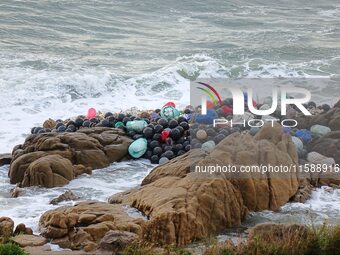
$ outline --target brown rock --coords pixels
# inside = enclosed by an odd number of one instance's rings
[[[229,227],[239,226],[249,211],[268,210],[276,210],[291,199],[297,191],[299,186],[299,180],[297,175],[293,173],[285,175],[268,173],[264,175],[252,174],[235,175],[222,173],[218,174],[211,174],[191,171],[190,166],[193,161],[197,166],[222,165],[270,165],[274,166],[283,165],[287,166],[299,164],[295,147],[289,135],[283,134],[281,127],[277,126],[273,128],[267,125],[260,130],[255,137],[245,134],[235,133],[224,139],[208,156],[196,150],[191,151],[185,155],[156,168],[144,179],[142,187],[115,195],[110,198],[110,203],[119,204],[127,204],[138,209],[150,219],[143,227],[143,238],[149,242],[175,243],[179,245],[189,244],[193,240],[203,238]]]
[[[91,174],[92,169],[102,168],[107,166],[113,162],[123,160],[128,154],[128,148],[132,140],[126,136],[124,132],[118,129],[95,127],[97,128],[87,128],[81,129],[74,133],[50,133],[34,135],[30,135],[26,140],[24,144],[15,147],[12,154],[13,158],[10,168],[9,173],[10,180],[12,184],[20,183],[24,186],[37,186],[52,187],[61,186],[66,184],[77,176],[84,173]]]
[[[135,234],[130,232],[124,231],[117,231],[109,230],[101,240],[99,244],[100,249],[107,250],[109,250],[113,252],[113,254],[120,252],[126,248],[130,244],[138,239],[138,235]]]
[[[23,187],[34,186],[42,186],[50,188],[55,187],[62,186],[68,184],[74,177],[74,173],[72,164],[70,160],[64,158],[59,155],[47,155],[47,156],[40,158],[31,163],[25,173],[24,180],[23,178],[22,185]]]
[[[122,205],[114,205],[98,202],[82,202],[72,206],[65,206],[44,213],[40,219],[39,224],[41,235],[47,238],[51,238],[53,243],[59,244],[62,248],[69,248],[78,250],[82,249],[90,251],[96,248],[99,242],[109,230],[115,230],[128,231],[137,234],[141,233],[143,222],[143,220],[129,217]]]
[[[33,235],[29,235],[21,234],[23,235],[18,235],[12,238],[12,241],[17,244],[21,247],[34,246],[41,246],[47,243],[47,241],[44,237]]]
[[[14,234],[15,235],[24,234],[28,235],[32,235],[33,233],[32,229],[30,228],[28,228],[24,225],[26,224],[20,223],[22,224],[18,224],[15,229]]]
[[[7,238],[12,236],[13,234],[14,224],[13,220],[7,217],[0,217],[0,237],[4,237]]]
[[[0,154],[0,166],[7,165],[9,165],[10,164],[12,159],[12,155],[10,154]]]

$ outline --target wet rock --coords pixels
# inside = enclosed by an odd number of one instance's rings
[[[311,195],[314,187],[308,179],[302,179],[301,178],[300,183],[298,190],[294,196],[292,197],[291,201],[296,202],[303,203],[307,201],[307,200],[311,198]]]
[[[111,163],[125,159],[128,153],[128,148],[132,140],[126,136],[124,132],[116,129],[100,127],[98,128],[91,128],[81,129],[73,133],[51,133],[32,135],[27,138],[24,144],[15,148],[12,153],[13,157],[9,172],[10,180],[12,184],[20,183],[24,186],[34,186],[38,185],[46,187],[50,187],[61,186],[66,184],[77,176],[83,173],[91,173],[92,169],[102,168],[107,166]]]
[[[69,190],[65,192],[56,198],[52,199],[50,202],[50,204],[54,204],[55,205],[59,203],[64,201],[68,201],[72,200],[74,201],[79,199],[79,197],[75,195],[72,191]]]
[[[15,188],[11,189],[10,193],[11,197],[12,198],[16,198],[23,194],[24,193],[24,189],[21,188],[19,184],[17,184]]]
[[[101,240],[99,244],[99,248],[104,250],[108,250],[113,252],[113,254],[120,252],[126,248],[130,244],[138,239],[138,235],[135,234],[130,232],[124,231],[115,231],[109,230]]]
[[[44,239],[46,238],[40,236],[32,235],[21,234],[21,235],[14,236],[12,239],[13,242],[17,244],[21,247],[34,246],[41,246],[47,243],[47,239]]]
[[[10,164],[12,159],[12,155],[10,154],[0,154],[0,166],[7,165],[9,165]]]

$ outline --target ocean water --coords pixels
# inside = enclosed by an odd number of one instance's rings
[[[24,141],[32,126],[41,125],[46,118],[66,118],[86,113],[88,108],[93,107],[101,111],[118,111],[135,106],[148,109],[158,107],[171,100],[181,107],[189,104],[189,82],[197,78],[286,77],[329,77],[340,73],[340,2],[335,0],[317,1],[261,1],[247,0],[165,1],[147,0],[143,1],[77,0],[42,1],[34,0],[19,1],[11,0],[0,0],[0,153],[10,152],[15,145]],[[37,220],[42,211],[53,208],[47,201],[70,187],[84,199],[104,200],[114,193],[137,185],[152,167],[146,164],[136,167],[137,161],[125,164],[114,164],[105,170],[96,172],[90,177],[86,176],[73,181],[67,187],[48,190],[37,188],[25,189],[27,195],[16,200],[5,197],[11,186],[8,182],[6,167],[0,168],[0,215],[12,216],[17,223],[24,222],[36,229]],[[303,215],[308,207],[317,218],[339,220],[340,192],[330,193],[321,188],[314,192],[312,200],[305,204],[289,204],[277,213],[266,212],[252,216],[254,220],[260,222],[264,220],[283,221],[288,214],[295,214],[297,218]]]

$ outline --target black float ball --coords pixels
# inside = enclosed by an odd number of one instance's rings
[[[324,104],[323,103],[322,108],[324,111],[325,112],[329,111],[331,108],[328,104]]]
[[[90,125],[90,121],[89,120],[85,120],[82,125],[84,127],[89,127]]]
[[[151,141],[149,145],[150,149],[154,149],[155,147],[159,147],[160,145],[160,143],[158,141],[154,140],[152,141]]]
[[[132,120],[131,119],[130,117],[124,117],[122,121],[124,124],[125,126],[127,122]]]
[[[181,117],[178,117],[177,121],[179,122],[177,123],[187,122],[186,118],[182,117],[184,116],[179,116]]]
[[[184,143],[183,141],[183,146],[184,148],[191,143],[189,141],[185,141]]]
[[[133,139],[136,140],[140,138],[143,138],[143,135],[139,134],[137,134],[133,136]]]
[[[180,125],[184,130],[188,130],[189,128],[189,124],[186,122],[184,121],[180,123]]]
[[[164,151],[168,151],[172,150],[173,147],[169,145],[165,145],[167,146],[164,146]]]
[[[75,122],[71,120],[67,122],[66,127],[70,126],[71,125],[75,126]]]
[[[66,128],[69,130],[71,131],[69,132],[75,132],[76,131],[76,127],[74,125],[70,125]]]
[[[150,160],[152,164],[158,164],[159,160],[159,157],[157,155],[153,155]]]
[[[153,152],[153,155],[158,155],[162,154],[163,151],[161,147],[155,147],[152,152]]]
[[[55,127],[57,130],[60,126],[64,126],[65,125],[61,122],[57,122],[56,126]]]
[[[126,117],[125,114],[120,113],[117,118],[118,121],[122,121],[123,123],[123,119]]]
[[[174,152],[170,150],[168,152],[167,150],[164,154],[164,156],[170,160],[174,158],[175,156]]]
[[[217,144],[223,140],[226,136],[222,134],[219,134],[215,136],[214,139],[213,139],[216,144]]]
[[[106,113],[105,113],[104,117],[107,118],[114,115],[112,114],[114,113],[108,112]]]
[[[99,123],[99,120],[97,118],[94,118],[90,119],[91,124],[92,123],[96,123],[95,124]]]
[[[46,133],[48,133],[52,131],[50,128],[46,128],[44,129]]]
[[[207,135],[210,136],[215,136],[216,135],[216,131],[212,128],[208,128],[206,131]]]
[[[157,133],[161,133],[163,130],[164,129],[162,125],[158,124],[154,126],[154,131]]]
[[[81,127],[83,123],[83,119],[79,117],[74,121],[74,123],[77,128]]]
[[[189,151],[191,149],[191,145],[189,144],[185,146],[185,151]]]
[[[159,133],[155,133],[157,134],[154,134],[152,139],[157,141],[161,141],[161,135]]]
[[[132,139],[136,134],[136,132],[131,130],[131,131],[128,132],[128,137],[129,135]]]
[[[153,152],[149,150],[147,150],[143,156],[143,157],[147,159],[151,159],[151,158],[153,154]]]
[[[45,130],[44,129],[40,129],[37,133],[37,134],[41,134],[45,133]]]
[[[101,126],[106,127],[110,127],[110,122],[106,119],[105,119],[101,121],[100,124]]]
[[[185,141],[184,137],[180,137],[176,142],[178,144],[183,144]]]
[[[185,155],[185,151],[183,150],[179,150],[176,155],[179,156],[183,155],[184,153]]]
[[[176,129],[178,129],[180,131],[181,137],[184,133],[184,128],[180,126],[177,126]]]
[[[162,118],[158,120],[158,125],[159,123],[162,127],[163,125],[163,128],[167,128],[168,126],[168,120],[164,118]]]
[[[145,127],[143,130],[143,136],[148,139],[151,139],[153,137],[154,133],[153,129],[150,127]]]
[[[59,126],[57,129],[57,132],[65,132],[66,130],[66,126],[62,125],[63,126]]]
[[[176,128],[172,129],[170,132],[170,136],[174,141],[178,140],[181,136],[181,132]]]
[[[175,151],[178,152],[178,151],[183,150],[183,145],[181,144],[176,144],[175,147]]]
[[[31,130],[31,134],[35,134],[35,131],[36,127],[33,127]]]
[[[168,124],[169,128],[173,129],[174,128],[178,126],[178,124],[177,120],[173,119],[171,120],[170,120]]]

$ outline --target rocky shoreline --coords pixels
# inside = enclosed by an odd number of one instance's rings
[[[131,151],[131,145],[143,138],[148,146],[139,155],[161,164],[157,166],[145,177],[140,186],[128,191],[113,195],[107,203],[91,201],[81,202],[73,206],[64,206],[45,212],[41,217],[39,222],[40,236],[34,236],[25,227],[23,240],[13,242],[23,246],[41,246],[48,241],[63,248],[94,253],[99,251],[120,252],[134,243],[142,242],[160,246],[168,245],[185,246],[193,242],[218,233],[226,228],[239,226],[251,211],[277,210],[283,205],[292,201],[304,202],[308,199],[313,187],[327,185],[338,189],[340,182],[339,174],[311,173],[307,174],[291,173],[282,176],[270,173],[260,177],[255,174],[249,174],[244,178],[232,178],[230,174],[221,173],[217,174],[193,172],[191,166],[201,164],[206,165],[218,163],[224,165],[290,165],[307,167],[311,165],[326,164],[330,167],[340,163],[340,102],[332,108],[316,112],[313,116],[304,118],[289,111],[301,124],[295,129],[286,129],[276,123],[273,127],[266,125],[255,130],[230,129],[226,131],[209,131],[209,127],[200,129],[200,125],[192,124],[190,131],[186,128],[191,112],[187,111],[178,116],[172,116],[165,123],[157,111],[149,113],[139,113],[138,117],[112,114],[96,117],[99,121],[84,120],[79,118],[67,123],[49,120],[44,124],[45,128],[35,128],[23,144],[15,147],[11,155],[0,156],[2,165],[10,163],[9,176],[12,184],[18,184],[18,188],[33,186],[40,186],[50,188],[65,185],[78,176],[84,173],[91,174],[92,170],[102,168],[112,163],[136,157],[135,150]],[[15,233],[11,220],[7,218],[0,218],[0,236],[12,237]],[[128,122],[135,121],[148,120],[141,130],[128,130]],[[137,209],[144,217],[132,217],[126,210],[131,207]],[[226,112],[221,108],[215,111],[228,119]],[[5,236],[2,229],[11,228]],[[186,143],[190,135],[192,144]]]

